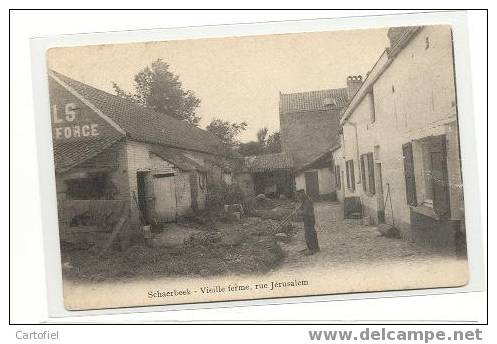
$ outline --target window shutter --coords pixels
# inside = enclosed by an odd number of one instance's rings
[[[360,156],[361,171],[362,183],[363,190],[366,191],[366,177],[365,164],[364,159],[365,161],[365,156],[364,154]]]
[[[341,166],[337,165],[335,167],[335,184],[337,189],[341,189],[340,180],[340,167]]]
[[[373,153],[371,152],[367,154],[368,166],[369,187],[369,189],[370,193],[375,194],[375,183],[374,168],[374,164]]]
[[[450,216],[450,200],[448,180],[445,135],[443,135],[433,138],[434,142],[432,150],[430,154],[432,169],[433,197],[433,207],[435,212],[440,216]]]
[[[348,188],[352,187],[350,185],[350,170],[349,161],[346,161],[345,165],[346,167],[346,176],[347,182],[346,180],[347,184],[346,182],[347,185],[347,189]]]
[[[404,169],[406,188],[406,193],[407,203],[410,205],[415,206],[417,205],[415,179],[413,157],[412,144],[413,143],[409,142],[402,145],[404,164]]]
[[[350,183],[353,191],[354,190],[355,192],[355,183],[354,166],[354,160],[350,160]]]

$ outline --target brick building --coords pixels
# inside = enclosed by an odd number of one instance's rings
[[[208,132],[176,119],[115,96],[52,71],[49,76],[49,87],[52,118],[53,142],[60,229],[71,232],[71,228],[90,224],[104,226],[109,217],[125,213],[133,224],[144,222],[148,224],[175,221],[177,217],[185,215],[195,210],[204,208],[208,183],[230,180],[230,171],[223,154],[223,147],[217,138]]]
[[[341,112],[362,83],[362,76],[348,76],[347,81],[347,87],[343,88],[285,94],[280,94],[279,110],[282,150],[291,156],[294,164],[296,189],[304,189],[313,199],[336,198],[334,171],[330,149],[336,144],[340,127],[340,120]]]
[[[458,134],[457,111],[451,29],[447,26],[426,26],[422,27],[394,28],[389,30],[390,46],[381,56],[344,112],[341,120],[343,131],[340,148],[334,151],[335,169],[341,169],[341,190],[346,202],[356,199],[362,206],[361,215],[373,223],[386,222],[393,225],[401,231],[401,235],[419,242],[448,247],[453,247],[464,240],[459,240],[464,232],[464,208]]]

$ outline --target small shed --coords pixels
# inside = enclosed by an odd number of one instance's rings
[[[295,170],[295,180],[296,188],[305,190],[308,195],[314,200],[337,200],[336,187],[336,183],[333,153],[333,149],[329,149],[311,159],[308,163]]]
[[[282,196],[289,198],[293,198],[295,190],[292,167],[293,163],[289,154],[285,153],[277,153],[273,154],[268,154],[239,158],[234,172],[234,182],[240,186],[246,195],[251,196],[260,194],[264,194],[269,197],[278,198]]]

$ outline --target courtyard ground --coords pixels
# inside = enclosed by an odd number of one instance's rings
[[[448,253],[432,248],[425,247],[406,240],[380,236],[376,227],[362,225],[360,220],[343,220],[343,209],[341,204],[337,202],[320,202],[315,204],[316,229],[321,251],[313,256],[305,256],[300,251],[306,248],[303,233],[303,223],[297,223],[293,224],[298,228],[298,233],[293,240],[287,243],[280,243],[286,254],[284,261],[281,265],[280,269],[289,271],[298,269],[318,267],[322,269],[333,268],[345,264],[382,263],[396,261],[401,261],[406,263],[418,261],[428,261],[435,258],[447,257]]]
[[[263,213],[264,217],[244,217],[240,223],[215,223],[215,230],[199,227],[191,228],[186,224],[170,224],[163,232],[156,235],[151,246],[133,246],[127,251],[114,253],[105,259],[98,259],[81,250],[63,256],[64,270],[64,303],[67,309],[79,309],[191,303],[200,302],[333,294],[462,286],[468,281],[468,268],[466,260],[403,240],[381,237],[375,226],[365,226],[354,220],[343,220],[341,204],[325,202],[315,204],[316,226],[321,252],[311,256],[304,256],[301,251],[305,248],[303,224],[297,221],[285,228],[286,235],[274,235],[280,231],[274,218],[281,209]],[[172,294],[166,298],[149,297],[149,293],[158,291]],[[229,291],[204,294],[206,288]],[[262,289],[256,287],[262,285],[269,286]]]
[[[258,274],[277,271],[288,273],[303,270],[317,270],[326,271],[349,265],[373,264],[394,264],[427,263],[437,258],[455,258],[436,249],[421,246],[409,241],[380,236],[376,226],[363,226],[359,220],[343,220],[343,206],[337,202],[319,202],[315,204],[316,228],[321,251],[309,257],[302,252],[306,247],[304,239],[303,223],[293,218],[289,225],[279,229],[279,219],[286,217],[296,205],[289,203],[259,212],[257,217],[243,217],[240,222],[217,222],[200,225],[193,223],[175,223],[165,224],[162,232],[156,233],[148,245],[143,244],[135,245],[124,251],[115,250],[102,257],[98,256],[98,249],[63,251],[63,269],[65,278],[93,282],[121,279],[152,279],[167,276],[203,276],[233,274]]]

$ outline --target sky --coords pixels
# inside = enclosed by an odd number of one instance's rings
[[[170,70],[179,75],[184,88],[192,90],[201,101],[197,112],[202,118],[200,125],[203,129],[214,118],[238,122],[247,121],[248,128],[239,138],[244,142],[255,140],[257,130],[266,126],[270,133],[279,130],[279,115],[278,111],[279,93],[287,93],[346,87],[346,78],[350,75],[366,75],[388,45],[387,28],[379,29],[356,30],[219,38],[182,40],[123,44],[53,48],[48,51],[48,67],[65,75],[113,94],[112,81],[131,92],[133,86],[133,76],[159,58],[170,64]]]

